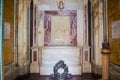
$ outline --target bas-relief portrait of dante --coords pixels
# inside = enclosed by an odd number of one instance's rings
[[[51,43],[61,45],[70,45],[70,17],[68,16],[61,16],[63,17],[59,16],[53,16],[51,20]]]

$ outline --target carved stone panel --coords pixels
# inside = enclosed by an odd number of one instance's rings
[[[51,44],[55,45],[53,44],[58,45],[67,45],[65,44],[69,45],[70,43],[70,17],[68,16],[52,16],[51,21]]]
[[[44,44],[47,45],[52,45],[50,44],[55,45],[61,45],[59,44],[64,45],[77,45],[77,15],[76,10],[72,10],[74,11],[61,11],[63,12],[57,11],[45,11],[44,24],[44,30],[45,28],[44,36]]]

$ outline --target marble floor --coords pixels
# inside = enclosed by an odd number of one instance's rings
[[[70,79],[63,79],[66,80],[101,80],[97,78],[92,78],[88,77],[76,76],[78,77],[73,77]],[[20,80],[58,80],[56,79],[52,79],[48,77],[28,77],[30,78],[22,79],[17,79]]]
[[[49,77],[51,76],[41,76],[38,74],[27,74],[23,76],[19,76],[15,79],[13,80],[56,80],[58,79],[53,79]],[[96,74],[82,74],[84,75],[81,75],[77,76],[79,75],[73,76],[72,77],[71,79],[63,79],[66,80],[101,80],[102,75]]]
[[[56,80],[58,79],[53,79],[47,78],[43,77],[45,78],[30,78],[27,80]],[[83,78],[79,77],[77,78],[65,79],[66,80],[92,80],[94,79],[87,78]]]

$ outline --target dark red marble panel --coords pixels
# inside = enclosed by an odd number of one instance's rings
[[[89,51],[85,50],[85,61],[88,61],[88,52]]]

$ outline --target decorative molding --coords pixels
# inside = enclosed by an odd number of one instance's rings
[[[18,7],[19,1],[18,0],[14,0],[14,62],[17,67],[18,65]]]
[[[62,14],[59,14],[59,11],[45,11],[45,16],[44,23],[45,21],[44,25],[45,29],[44,35],[45,33],[44,39],[44,43],[45,45],[49,45],[49,44],[51,41],[51,33],[50,35],[51,31],[51,16],[70,16],[70,41],[71,45],[77,45],[77,14],[76,10],[68,11],[67,9],[66,11],[62,11]]]

